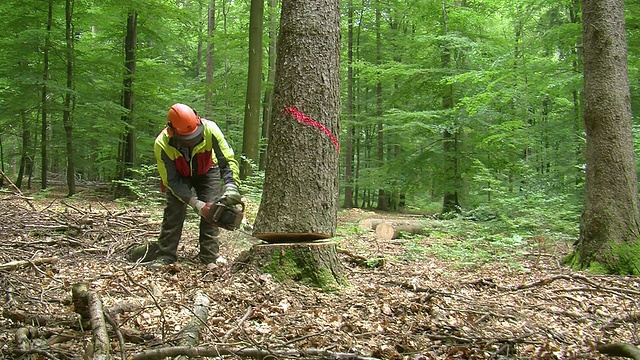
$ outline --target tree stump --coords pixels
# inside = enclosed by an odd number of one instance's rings
[[[256,244],[250,249],[240,254],[234,262],[233,271],[244,271],[248,269],[258,269],[262,272],[270,274],[279,281],[293,280],[307,285],[319,287],[326,290],[333,290],[347,284],[344,274],[344,268],[338,257],[336,243],[328,241],[316,241],[312,242],[280,243]]]
[[[426,230],[425,229],[425,224],[420,221],[400,221],[398,222],[383,222],[377,225],[375,229],[375,234],[377,239],[386,240],[390,240],[395,239],[399,237],[400,233],[417,234],[424,234]]]

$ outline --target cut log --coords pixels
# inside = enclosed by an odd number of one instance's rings
[[[388,220],[380,218],[366,218],[368,219],[363,219],[358,223],[358,227],[360,230],[367,231],[373,231],[379,224]]]
[[[335,289],[346,284],[343,266],[338,257],[336,243],[328,241],[316,241],[312,242],[284,243],[257,244],[248,250],[240,254],[234,262],[233,268],[235,272],[257,269],[261,272],[270,274],[278,281],[291,280],[324,289]]]
[[[361,230],[367,231],[371,230],[374,231],[379,224],[384,222],[391,223],[401,223],[418,222],[426,217],[423,215],[417,215],[413,216],[405,216],[394,218],[369,218],[363,219],[358,222],[358,228]]]
[[[384,240],[390,240],[398,238],[401,233],[414,234],[425,234],[426,231],[424,222],[420,221],[399,221],[397,222],[383,222],[377,225],[375,229],[375,235],[377,239]]]

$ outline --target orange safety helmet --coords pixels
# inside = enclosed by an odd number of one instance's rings
[[[176,137],[178,140],[185,141],[193,140],[202,134],[203,128],[200,117],[197,115],[196,111],[187,105],[177,103],[170,107],[167,117],[167,125],[171,135]]]

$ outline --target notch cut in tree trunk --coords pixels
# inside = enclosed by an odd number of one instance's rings
[[[375,229],[375,234],[377,239],[384,240],[390,240],[395,239],[399,237],[401,233],[414,234],[426,234],[425,224],[420,221],[399,221],[397,222],[383,222],[377,225]]]
[[[234,262],[234,271],[243,271],[249,269],[258,269],[262,272],[270,274],[278,281],[292,280],[298,282],[328,290],[335,289],[346,284],[344,273],[344,268],[338,257],[336,243],[327,241],[317,241],[313,242],[282,243],[268,244],[256,244],[250,249],[240,254]]]

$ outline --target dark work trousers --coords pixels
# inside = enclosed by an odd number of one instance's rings
[[[166,203],[161,230],[158,240],[159,250],[156,256],[168,262],[175,262],[177,259],[177,250],[180,239],[187,210],[192,208],[174,196],[171,191],[166,190]],[[221,182],[219,168],[215,165],[204,175],[189,178],[191,186],[196,193],[199,200],[205,202],[215,202],[222,194]],[[219,243],[218,236],[220,231],[218,227],[212,225],[200,217],[199,230],[199,260],[204,263],[209,263],[213,262],[217,259],[219,250]]]

